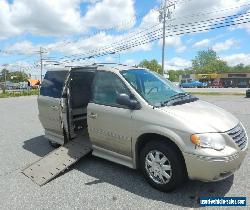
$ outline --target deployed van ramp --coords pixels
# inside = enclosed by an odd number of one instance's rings
[[[90,141],[87,136],[83,138],[81,137],[73,140],[53,151],[41,159],[22,170],[22,173],[31,179],[32,181],[41,186],[45,184],[51,180],[70,166],[72,165],[79,160],[84,156],[88,154],[92,149]]]

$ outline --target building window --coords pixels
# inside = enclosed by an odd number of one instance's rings
[[[232,77],[237,78],[247,77],[247,74],[228,74],[229,79],[230,78],[234,78]]]

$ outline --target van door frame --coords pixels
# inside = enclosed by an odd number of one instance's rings
[[[61,113],[62,125],[65,133],[63,134],[66,136],[66,140],[64,140],[64,143],[70,141],[77,136],[74,132],[73,122],[72,111],[71,102],[70,83],[72,76],[72,72],[76,70],[88,71],[93,71],[94,73],[94,75],[97,71],[97,66],[89,66],[85,67],[81,67],[71,68],[67,77],[65,81],[65,83],[62,94],[61,103]]]
[[[69,113],[70,107],[70,98],[69,83],[71,76],[71,70],[70,70],[67,77],[65,81],[65,84],[63,88],[61,100],[61,115],[62,125],[66,139],[64,139],[64,144],[72,139],[71,135],[70,124],[70,111]]]

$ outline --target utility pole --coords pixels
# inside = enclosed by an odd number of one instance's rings
[[[40,83],[42,83],[43,77],[43,59],[44,61],[43,54],[48,52],[46,50],[45,48],[39,47],[41,48],[37,51],[34,52],[40,55]]]
[[[164,7],[160,9],[159,21],[163,23],[163,36],[162,53],[162,70],[161,74],[164,75],[164,71],[165,55],[165,46],[166,30],[166,18],[170,19],[171,18],[170,15],[171,14],[169,10],[170,7],[175,6],[175,4],[170,2],[169,6],[168,4],[167,6],[167,0],[164,0],[163,6]]]
[[[163,15],[163,37],[162,52],[162,70],[161,74],[164,75],[164,71],[165,55],[165,42],[166,26],[166,10],[167,0],[164,0]]]
[[[4,76],[4,94],[6,92],[7,86],[7,69],[5,69],[4,73],[5,71]]]
[[[6,68],[2,69],[4,70],[4,86],[3,93],[5,93],[7,88],[7,68],[8,64],[6,64],[2,65]]]
[[[41,46],[39,51],[40,57],[40,74],[41,72],[40,79],[40,86],[42,83],[42,81],[43,77],[42,79],[43,75],[43,58],[42,54],[43,54],[42,48]]]

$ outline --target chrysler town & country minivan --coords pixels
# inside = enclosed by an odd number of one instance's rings
[[[83,131],[87,130],[92,147],[92,154],[134,169],[140,169],[149,183],[154,187],[162,191],[170,191],[181,185],[188,178],[193,180],[210,181],[216,181],[224,179],[232,175],[240,166],[247,152],[248,144],[247,132],[241,122],[230,113],[212,104],[201,100],[177,87],[160,75],[147,69],[115,64],[94,64],[78,67],[71,67],[48,70],[42,83],[38,99],[39,115],[40,120],[45,130],[45,136],[51,142],[63,145],[75,138],[81,136]]]

